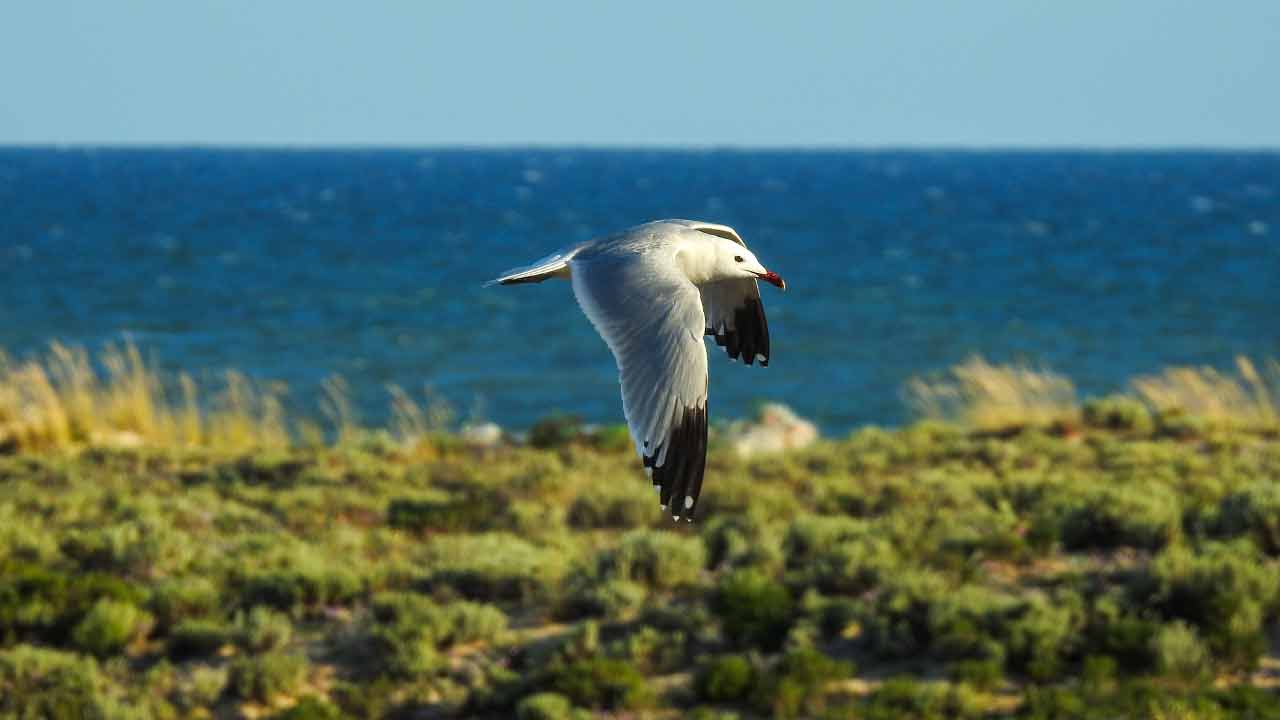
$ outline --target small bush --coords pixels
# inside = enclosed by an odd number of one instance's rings
[[[103,683],[96,663],[91,659],[60,651],[21,645],[0,651],[0,716],[19,718],[47,718],[59,720],[121,716],[122,710],[100,691]]]
[[[710,702],[734,702],[745,699],[753,689],[755,681],[754,669],[749,661],[741,655],[725,655],[714,659],[702,667],[696,675],[694,683],[696,695],[702,700]]]
[[[1147,435],[1152,431],[1154,424],[1151,414],[1146,406],[1140,401],[1134,398],[1122,395],[1113,395],[1102,398],[1092,399],[1086,402],[1083,409],[1083,415],[1085,423],[1098,429],[1128,431],[1136,434]]]
[[[442,535],[432,539],[422,560],[424,567],[429,568],[423,582],[427,589],[443,586],[449,587],[469,599],[490,601],[513,600],[528,602],[551,595],[567,568],[567,560],[563,553],[554,549],[541,547],[507,534],[488,533],[468,535]]]
[[[1153,654],[1156,660],[1157,670],[1164,676],[1186,682],[1196,682],[1206,678],[1210,671],[1210,657],[1195,630],[1182,622],[1177,622],[1163,626],[1153,639]]]
[[[811,647],[787,652],[763,678],[756,688],[754,703],[762,711],[772,713],[772,717],[783,718],[810,717],[822,713],[826,706],[825,697],[827,684],[845,679],[852,675],[853,669],[849,663],[836,661]]]
[[[1077,609],[1060,600],[1053,602],[1047,601],[1040,597],[1033,597],[1002,630],[1001,634],[1007,636],[1008,662],[1011,669],[1025,673],[1036,680],[1047,681],[1059,676],[1063,662],[1073,649],[1073,644],[1082,623]]]
[[[1166,617],[1183,620],[1195,627],[1216,658],[1233,668],[1252,669],[1265,649],[1264,623],[1280,592],[1280,569],[1261,561],[1252,545],[1209,543],[1200,554],[1176,547],[1163,553],[1151,563],[1149,579],[1153,601]]]
[[[370,667],[365,668],[379,675],[384,675],[398,679],[409,679],[434,672],[442,666],[443,660],[438,652],[436,628],[407,622],[398,622],[391,624],[378,624],[369,629],[366,639]]]
[[[456,644],[479,641],[491,641],[503,633],[507,626],[507,617],[499,608],[487,604],[462,601],[440,606],[420,594],[401,592],[384,592],[375,596],[371,605],[373,616],[382,625],[391,627],[400,626],[414,628],[414,632],[442,648]]]
[[[562,447],[577,441],[583,437],[583,424],[580,417],[573,415],[565,415],[555,414],[537,421],[529,430],[528,441],[530,446],[540,449],[548,449]]]
[[[152,593],[148,607],[155,617],[158,627],[163,630],[172,627],[185,620],[205,617],[218,611],[220,603],[219,588],[210,578],[197,576],[171,578],[157,583]]]
[[[241,595],[241,605],[248,607],[263,605],[284,611],[296,610],[308,606],[347,603],[354,599],[363,589],[359,577],[347,569],[334,567],[260,571],[245,578]]]
[[[757,570],[746,569],[733,572],[722,579],[711,600],[711,608],[721,621],[726,639],[740,647],[756,647],[773,652],[780,648],[785,640],[793,619],[793,602],[786,588]]]
[[[280,649],[287,645],[292,636],[293,626],[288,616],[265,607],[255,607],[248,612],[238,615],[236,622],[238,642],[245,649],[257,653]]]
[[[213,654],[224,645],[232,641],[234,634],[233,630],[223,622],[207,619],[183,620],[171,630],[168,639],[168,653],[170,657],[178,660],[202,657],[206,657]]]
[[[645,708],[653,704],[655,698],[644,678],[635,667],[622,661],[600,658],[577,660],[553,672],[552,687],[554,691],[569,698],[575,705],[608,710],[624,710]]]
[[[1090,653],[1096,656],[1098,661],[1110,660],[1114,666],[1117,662],[1129,673],[1144,673],[1154,667],[1155,660],[1152,654],[1153,640],[1159,629],[1159,622],[1139,614],[1127,606],[1120,594],[1112,592],[1104,595],[1095,600],[1089,612],[1085,635]]]
[[[1280,555],[1280,484],[1270,478],[1253,482],[1241,491],[1225,497],[1219,507],[1215,529],[1218,535],[1228,537],[1248,536],[1264,551],[1272,557]]]
[[[700,575],[705,562],[704,550],[699,539],[682,537],[668,532],[637,530],[628,533],[622,537],[617,547],[602,553],[599,559],[599,574],[603,577],[636,581],[658,589],[669,589],[694,583]]]
[[[541,692],[527,697],[520,701],[516,709],[516,720],[564,720],[573,714],[573,708],[569,699],[560,694],[548,692]]]
[[[892,541],[866,521],[845,517],[812,516],[797,519],[788,531],[782,545],[787,559],[788,577],[801,584],[814,586],[827,593],[860,593],[875,586],[898,566],[900,562]]]
[[[472,489],[453,499],[437,501],[406,499],[393,499],[388,506],[387,521],[390,527],[418,532],[431,530],[446,532],[474,532],[494,529],[505,525],[509,519],[507,512],[508,502],[502,494]]]
[[[1180,535],[1182,514],[1176,491],[1165,485],[1152,484],[1141,486],[1104,486],[1091,490],[1066,514],[1061,531],[1061,540],[1067,549],[1110,548],[1126,546],[1151,550],[1157,550],[1168,545]]]
[[[180,707],[189,710],[208,707],[215,704],[227,686],[228,672],[225,667],[213,667],[201,665],[192,669],[189,675],[177,688],[177,701]]]
[[[1002,664],[996,657],[987,659],[965,660],[953,663],[948,668],[951,679],[956,682],[965,683],[981,690],[989,691],[998,687],[1004,681]]]
[[[78,648],[103,658],[115,654],[133,641],[145,635],[151,627],[152,621],[148,613],[131,604],[105,599],[98,601],[72,632],[72,642]]]
[[[571,583],[568,594],[561,608],[560,615],[568,620],[591,616],[615,619],[623,617],[640,609],[645,601],[648,591],[643,585],[627,580],[598,580],[592,576],[586,575]]]
[[[257,656],[237,658],[229,667],[229,686],[236,696],[243,699],[269,703],[276,695],[290,694],[301,685],[305,677],[307,666],[305,658],[297,655],[281,652],[273,652]]]
[[[574,500],[568,511],[567,520],[571,527],[583,529],[600,528],[632,528],[644,526],[653,520],[657,513],[656,496],[641,483],[626,483],[611,485],[594,484],[590,486]]]
[[[707,518],[701,535],[706,548],[710,567],[757,567],[766,571],[777,570],[782,566],[784,558],[778,534],[763,513],[733,513],[725,515],[713,515]]]

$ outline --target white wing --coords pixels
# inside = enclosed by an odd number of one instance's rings
[[[588,318],[610,347],[619,369],[624,411],[634,441],[660,493],[661,503],[670,508],[674,518],[692,519],[704,477],[707,434],[707,353],[702,338],[706,326],[699,290],[676,269],[671,254],[655,248],[647,252],[620,254],[605,253],[571,261],[574,293]]]

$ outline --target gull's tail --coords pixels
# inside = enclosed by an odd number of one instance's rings
[[[540,282],[549,278],[556,277],[566,279],[570,278],[569,262],[582,246],[576,246],[570,249],[560,251],[541,259],[530,265],[511,269],[496,278],[485,283],[485,287],[496,285],[504,285]]]

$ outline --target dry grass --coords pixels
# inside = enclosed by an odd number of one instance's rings
[[[1158,412],[1178,411],[1220,425],[1260,427],[1274,427],[1280,420],[1280,362],[1270,360],[1262,373],[1249,358],[1236,357],[1236,373],[1225,373],[1209,367],[1180,367],[1167,369],[1158,374],[1137,378],[1130,383],[1136,395]]]
[[[53,343],[45,356],[19,363],[0,353],[0,446],[25,451],[51,450],[90,446],[206,447],[216,449],[238,450],[289,446],[291,437],[281,400],[286,390],[279,384],[259,386],[237,372],[226,372],[220,391],[212,393],[208,410],[202,409],[201,390],[192,378],[182,373],[169,384],[133,344],[107,345],[94,364],[86,350]]]
[[[994,365],[976,355],[936,379],[913,378],[906,386],[908,402],[914,411],[926,418],[954,422],[977,429],[994,431],[1073,420],[1079,416],[1079,403],[1074,386],[1069,379],[1045,369],[1037,369],[1022,365]]]

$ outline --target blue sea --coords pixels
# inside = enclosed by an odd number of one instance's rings
[[[892,425],[908,420],[901,389],[911,376],[940,371],[977,353],[996,361],[1024,360],[1063,371],[1088,395],[1121,389],[1131,377],[1177,363],[1228,367],[1236,354],[1280,358],[1280,153],[1213,153],[438,150],[9,149],[0,149],[0,347],[19,357],[41,352],[52,339],[94,347],[129,336],[161,367],[210,378],[231,367],[259,379],[285,381],[296,409],[315,413],[319,384],[333,373],[344,377],[369,424],[387,419],[389,383],[447,400],[462,412],[519,428],[558,410],[595,422],[618,422],[622,416],[612,357],[575,305],[567,282],[483,289],[484,280],[570,243],[653,219],[682,216],[733,225],[765,264],[788,280],[788,293],[763,288],[773,338],[770,368],[744,367],[713,352],[711,408],[719,418],[742,417],[760,400],[784,401],[834,434],[868,423]]]

